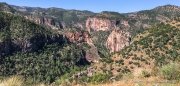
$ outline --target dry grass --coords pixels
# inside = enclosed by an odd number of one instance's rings
[[[119,82],[110,83],[102,84],[95,85],[93,84],[89,84],[86,86],[134,86],[134,83],[130,82],[123,81],[119,81]]]
[[[149,32],[147,31],[143,31],[145,32],[141,33],[134,37],[131,43],[133,43],[135,41],[139,41],[141,38],[142,36],[142,38],[148,36],[149,34]]]
[[[5,78],[1,81],[0,82],[0,86],[28,86],[30,85],[25,85],[25,82],[23,77],[19,76],[10,76],[12,77]],[[32,85],[29,86],[50,86],[52,85],[48,85],[41,83],[40,84]]]
[[[23,86],[24,82],[23,78],[19,76],[13,76],[11,77],[10,77],[6,79],[4,79],[4,80],[0,82],[0,86]]]
[[[88,83],[86,86],[180,86],[180,81],[178,82],[168,81],[163,79],[159,77],[153,77],[143,78],[135,77],[131,77],[131,75],[125,75],[120,81],[116,81],[112,83],[98,84],[95,85],[95,84]],[[0,86],[25,86],[24,83],[24,81],[22,77],[18,76],[14,76],[7,78],[0,82]],[[54,86],[52,85],[46,85],[42,83],[43,84],[34,85],[37,86]],[[81,85],[77,84],[79,85],[72,85],[75,86],[83,86],[85,85]]]
[[[170,81],[163,79],[160,77],[147,77],[149,78],[141,77],[132,77],[132,74],[126,74],[128,75],[124,75],[119,81],[112,82],[112,83],[96,84],[89,83],[85,85],[79,85],[81,84],[75,85],[75,84],[71,86],[180,86],[180,81]]]
[[[38,84],[40,85],[36,85],[39,86],[48,86],[44,84]]]
[[[167,80],[163,80],[157,77],[148,77],[150,78],[145,78],[137,79],[133,78],[135,79],[125,80],[121,80],[116,82],[110,83],[100,84],[96,85],[92,84],[88,84],[87,86],[180,86],[180,82],[175,82],[177,83],[166,81]],[[80,86],[82,85],[78,85],[76,86]]]

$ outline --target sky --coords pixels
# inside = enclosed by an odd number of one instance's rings
[[[12,5],[22,6],[39,7],[45,8],[54,7],[67,9],[71,10],[69,9],[84,10],[88,10],[97,13],[104,11],[112,11],[121,13],[136,12],[142,10],[147,10],[152,9],[158,6],[161,6],[169,4],[173,5],[180,6],[180,0],[0,0],[0,2],[5,2]]]

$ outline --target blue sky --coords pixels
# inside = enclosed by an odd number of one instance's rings
[[[0,0],[0,2],[5,2],[12,5],[23,6],[39,7],[46,8],[51,7],[55,7],[67,9],[85,10],[87,10],[92,11],[98,13],[96,12],[107,11],[113,11],[121,13],[134,12],[141,10],[146,10],[154,8],[158,6],[166,5],[169,4],[173,5],[180,6],[180,0]]]

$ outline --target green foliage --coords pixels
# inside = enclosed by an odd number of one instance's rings
[[[174,20],[180,22],[180,16],[176,16],[178,17],[174,17]]]
[[[38,25],[36,24],[32,21],[27,20],[22,17],[7,13],[0,12],[0,21],[1,19],[0,24],[1,24],[0,27],[0,40],[13,39],[21,38],[26,39],[28,39],[32,37],[38,35],[47,34],[51,34],[55,33],[51,30],[43,27],[44,26]]]
[[[107,83],[111,81],[109,81],[112,76],[112,74],[108,73],[96,73],[96,74],[91,77],[90,77],[85,74],[84,74],[79,77],[76,77],[72,80],[75,80],[77,84],[81,84],[88,83],[94,84]],[[118,78],[122,77],[120,76],[116,77]]]
[[[9,56],[5,56],[1,54],[0,61],[0,76],[7,76],[16,74],[17,75],[22,75],[28,83],[33,83],[31,82],[37,83],[42,81],[49,83],[54,82],[57,78],[61,77],[59,82],[62,83],[69,77],[76,72],[84,69],[89,63],[85,59],[84,55],[86,50],[89,46],[85,44],[78,46],[74,44],[69,44],[65,43],[65,44],[54,43],[52,44],[46,44],[42,49],[38,49],[38,52],[34,52],[28,53],[22,51],[16,52]],[[156,59],[155,60],[156,65],[160,66],[168,63],[168,59],[173,61],[176,60],[179,54],[178,50],[180,47],[180,37],[178,37],[180,31],[169,25],[166,25],[162,23],[160,24],[156,24],[151,27],[147,32],[151,33],[144,37],[140,37],[140,40],[135,42],[130,46],[125,48],[120,52],[124,58],[129,59],[133,54],[129,54],[130,50],[145,52],[146,55],[152,59]],[[42,26],[36,24],[32,21],[27,20],[19,16],[4,13],[0,13],[0,41],[12,40],[17,39],[22,39],[24,40],[29,39],[32,37],[37,37],[37,35],[57,34],[58,31],[53,31]],[[171,19],[171,12],[158,12],[156,8],[152,10],[145,10],[136,13],[138,17],[133,19],[129,19],[130,16],[125,15],[114,12],[109,12],[105,11],[98,15],[95,15],[95,17],[104,19],[117,20],[126,20],[131,27],[127,29],[134,35],[143,31],[144,27],[143,25],[150,25],[156,22],[161,22],[157,18],[158,15],[163,16]],[[36,8],[36,12],[31,8],[26,8],[28,13],[35,12],[35,18],[43,17],[52,19],[55,23],[60,21],[65,23],[69,27],[73,27],[74,24],[81,23],[85,21],[88,17],[94,15],[94,13],[87,11],[67,10],[55,8],[41,9],[43,8]],[[111,31],[98,31],[92,33],[91,36],[95,46],[97,46],[98,52],[101,57],[108,57],[110,54],[108,49],[104,45],[104,44],[108,37]],[[94,83],[95,84],[104,82],[108,82],[111,75],[109,70],[109,75],[100,73],[96,74],[92,77],[82,76],[81,81],[85,82],[85,81]],[[149,64],[146,59],[142,59],[142,55],[141,57],[135,56],[131,59],[137,61],[129,62],[129,64],[134,65],[141,67],[139,60]],[[162,69],[164,75],[172,74],[172,72],[168,71],[172,67],[163,67]],[[62,30],[62,33],[70,31],[73,32],[82,30],[78,28],[73,28],[75,29],[70,29]],[[123,69],[119,69],[116,71],[125,73],[130,72],[127,66]],[[109,63],[113,64],[114,60],[108,58],[103,61]],[[146,70],[142,72],[144,77],[148,77],[149,75]],[[115,62],[124,65],[124,60],[122,59]],[[3,9],[5,7],[0,7],[0,10],[5,10],[3,11],[11,10],[11,8]],[[164,78],[173,79],[172,76],[168,77]],[[109,69],[113,70],[112,64]],[[162,53],[158,52],[158,50],[164,51]],[[168,44],[173,49],[169,49]],[[135,68],[131,65],[131,69]],[[132,24],[137,23],[137,26]],[[122,25],[118,27],[123,27]]]
[[[99,50],[98,53],[99,54],[101,58],[109,57],[110,55],[109,51],[110,52],[105,46],[106,45],[104,45],[110,33],[110,31],[95,31],[97,32],[92,32],[91,37],[94,44],[97,48]]]
[[[95,14],[95,13],[88,11],[72,10],[66,10],[61,8],[57,8],[53,7],[45,9],[43,8],[26,7],[23,7],[24,10],[25,8],[26,10],[26,12],[30,14],[34,13],[33,14],[32,16],[35,18],[39,18],[43,17],[48,19],[52,19],[55,23],[61,23],[61,22],[65,23],[66,26],[70,28],[74,27],[74,24],[80,23],[84,22],[87,18]],[[13,6],[11,7],[15,7],[16,10],[23,9],[22,8],[22,7],[16,6]]]
[[[25,78],[26,84],[29,84],[41,82],[51,83],[61,76],[62,76],[68,72],[71,75],[77,71],[83,70],[85,67],[89,65],[85,57],[85,51],[91,47],[84,43],[83,43],[79,45],[73,44],[66,42],[64,43],[48,43],[50,44],[45,43],[45,45],[39,45],[43,47],[41,49],[37,44],[38,51],[34,51],[27,53],[28,52],[22,50],[16,51],[11,54],[7,55],[5,55],[2,53],[0,53],[0,76],[6,77],[12,75],[21,75]],[[27,20],[19,16],[18,16],[11,14],[0,12],[0,41],[4,41],[9,40],[7,41],[12,42],[14,40],[21,39],[24,41],[32,38],[36,38],[40,35],[50,35],[57,34],[57,32],[55,32],[40,25],[36,24],[32,21]],[[42,40],[44,39],[40,39],[38,40]]]
[[[95,15],[95,17],[104,19],[113,20],[121,20],[119,19],[127,20],[126,16],[117,12],[115,12],[103,11],[104,12],[99,13],[101,14]]]
[[[147,72],[149,71],[143,70],[142,72],[142,76],[145,77],[149,77],[151,75]]]
[[[162,75],[165,79],[172,80],[179,80],[180,78],[180,65],[177,63],[173,63],[166,65],[161,68]]]
[[[6,3],[4,2],[0,2],[0,12],[8,12],[15,13],[15,10]]]
[[[89,64],[86,60],[83,54],[83,50],[84,50],[82,47],[74,45],[75,44],[68,44],[59,46],[58,44],[52,44],[44,46],[43,50],[41,50],[38,52],[30,53],[26,53],[22,52],[14,53],[14,55],[2,59],[0,66],[1,70],[0,71],[0,76],[7,76],[16,74],[24,76],[24,78],[28,80],[27,78],[33,79],[37,82],[43,81],[47,83],[52,83],[58,76],[62,76],[68,72],[72,72],[71,74],[75,73],[75,71],[78,71],[83,69],[83,65],[84,67]]]
[[[180,30],[179,29],[172,26],[168,24],[160,23],[162,24],[155,24],[149,28],[149,29],[145,31],[147,33],[142,33],[142,35],[144,34],[148,34],[147,36],[141,37],[138,41],[134,41],[131,45],[125,48],[120,52],[119,53],[124,57],[122,58],[130,57],[130,54],[129,56],[128,52],[133,51],[138,51],[142,53],[147,55],[151,59],[155,59],[155,65],[160,67],[161,66],[166,64],[170,61],[175,61],[176,57],[177,58],[179,54],[180,56],[179,50],[180,46],[179,37]],[[142,56],[140,57],[135,54],[137,53],[132,53],[135,55],[133,56],[131,55],[132,60],[135,60],[143,62],[146,64],[147,62],[147,60],[142,58]],[[139,67],[142,65],[138,64],[140,62],[133,62],[133,64],[138,66]],[[159,53],[162,52],[164,53]]]
[[[98,73],[99,74],[95,74],[92,78],[91,76],[90,82],[94,84],[103,83],[107,83],[109,80],[110,76],[108,74]]]

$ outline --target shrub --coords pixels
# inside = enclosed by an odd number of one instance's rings
[[[171,80],[175,80],[180,79],[180,65],[177,63],[170,63],[172,64],[167,64],[169,65],[164,66],[160,69],[161,71],[162,76],[166,79]]]
[[[120,74],[116,76],[115,79],[117,81],[119,81],[122,77],[122,75]]]
[[[145,77],[149,77],[150,75],[151,74],[147,72],[149,71],[143,70],[142,72],[142,76]]]
[[[129,64],[132,64],[134,62],[130,61],[129,60]]]
[[[134,67],[132,66],[129,68],[134,69]]]
[[[95,75],[94,75],[91,80],[91,81],[93,84],[104,83],[108,82],[109,78],[109,76],[107,74],[99,73]]]
[[[119,64],[120,64],[124,65],[124,61],[125,60],[121,59],[119,60]]]
[[[121,68],[120,68],[116,71],[119,72],[121,71]]]

